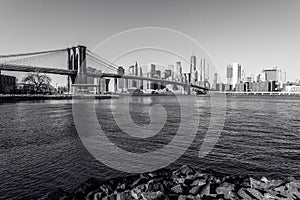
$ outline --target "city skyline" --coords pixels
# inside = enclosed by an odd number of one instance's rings
[[[225,2],[217,1],[182,2],[178,1],[162,1],[157,8],[157,2],[130,1],[125,3],[121,1],[90,1],[86,2],[74,1],[71,4],[67,1],[58,2],[29,0],[25,2],[21,1],[3,1],[0,10],[0,18],[3,30],[0,40],[2,47],[0,47],[0,54],[24,52],[29,52],[44,49],[54,49],[59,47],[70,46],[80,43],[90,47],[94,47],[112,35],[132,28],[149,26],[170,28],[187,34],[203,45],[215,63],[219,74],[224,74],[224,66],[234,62],[238,62],[248,69],[248,74],[254,74],[259,73],[261,69],[276,66],[285,68],[288,80],[294,81],[300,77],[298,71],[300,64],[297,54],[300,50],[300,41],[299,36],[300,30],[297,19],[299,18],[299,1],[271,1],[267,0],[262,2],[254,1],[241,2],[234,0],[229,0]],[[109,49],[104,49],[108,52],[100,55],[110,60],[114,58],[109,56],[119,54],[123,49],[115,52],[118,46],[114,45]],[[188,59],[193,49],[186,50],[183,56]],[[162,59],[160,63],[170,63],[170,59]],[[182,62],[184,70],[188,67],[187,63]],[[107,10],[116,10],[113,15]],[[188,11],[189,15],[184,14],[181,10]],[[152,19],[153,11],[156,13],[156,17]],[[133,61],[128,59],[125,66]],[[13,15],[8,11],[15,10]],[[58,79],[65,81],[62,76]]]

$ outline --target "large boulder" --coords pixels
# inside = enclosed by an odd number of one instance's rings
[[[204,185],[199,194],[200,194],[200,197],[202,197],[206,195],[207,197],[211,192],[211,184],[210,183],[206,183],[208,184]]]

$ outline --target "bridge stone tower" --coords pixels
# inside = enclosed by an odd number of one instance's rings
[[[87,78],[86,71],[87,73],[86,64],[86,49],[88,49],[84,46],[78,45],[80,46],[73,47],[68,49],[68,69],[70,70],[77,71],[77,74],[74,76],[70,76],[71,82],[73,84],[87,84]],[[69,82],[68,80],[68,88],[70,88]]]

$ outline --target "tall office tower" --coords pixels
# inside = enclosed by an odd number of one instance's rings
[[[232,80],[233,88],[235,88],[236,84],[241,83],[241,65],[237,63],[233,63],[232,65],[233,69],[233,76]]]
[[[244,70],[242,70],[241,77],[241,82],[246,82],[248,77],[247,78]]]
[[[207,62],[205,70],[205,81],[209,81],[209,65]]]
[[[174,80],[174,65],[168,65],[168,67],[165,71],[169,73],[167,74],[171,73],[170,74],[168,77],[168,80]]]
[[[213,83],[216,84],[218,83],[218,74],[216,72],[214,75]]]
[[[143,75],[142,66],[141,68],[140,66],[139,71],[140,73],[139,74],[142,78]],[[140,80],[140,84],[139,88],[142,89],[143,89],[143,80]]]
[[[135,62],[134,69],[134,75],[138,76],[138,66],[137,62]]]
[[[213,84],[213,88],[212,86],[213,89],[217,89],[218,78],[218,74],[216,73],[214,73]]]
[[[181,62],[179,61],[176,62],[176,67],[174,69],[174,77],[175,81],[179,81],[181,79],[182,73],[182,69]]]
[[[150,78],[154,78],[155,77],[156,65],[154,64],[148,64],[148,68],[149,76]],[[148,84],[147,88],[150,89],[154,89],[154,82],[148,81],[147,86]]]
[[[233,73],[233,67],[231,64],[227,66],[227,74],[226,72],[227,83],[228,85],[232,85]]]
[[[172,70],[168,69],[167,69],[165,71],[165,79],[166,79],[170,80],[172,76]]]
[[[286,83],[286,72],[283,70],[278,70],[278,82],[282,83]]]
[[[156,70],[155,72],[155,76],[157,76],[157,78],[161,78],[161,71],[160,70]]]
[[[265,77],[266,81],[277,81],[281,83],[285,83],[286,81],[286,72],[282,70],[278,69],[276,68],[278,67],[274,67],[274,68],[265,69],[261,72],[264,73],[265,73]]]
[[[196,67],[196,56],[194,55],[192,55],[190,61],[190,67],[191,81],[192,82],[194,83],[195,81],[195,77],[196,79],[195,75]]]
[[[277,68],[271,68],[269,69],[265,69],[264,68],[263,73],[265,73],[266,79],[266,81],[278,81]]]
[[[202,77],[201,82],[204,82],[206,79],[206,71],[205,73],[206,69],[206,62],[204,57],[201,61],[201,70],[200,68],[201,72],[201,79]]]

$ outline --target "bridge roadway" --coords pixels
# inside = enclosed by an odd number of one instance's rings
[[[23,65],[16,65],[6,64],[0,63],[0,70],[11,71],[29,72],[46,73],[62,75],[76,76],[77,75],[77,71],[73,70],[68,70],[55,68],[45,67],[35,67]]]
[[[76,76],[78,72],[75,70],[60,69],[56,68],[44,67],[35,67],[23,65],[18,65],[6,64],[0,63],[0,70],[10,71],[31,72],[45,73],[56,74],[61,75]],[[103,77],[110,78],[119,78],[135,80],[139,80],[150,81],[168,84],[172,84],[179,85],[187,87],[191,87],[203,90],[210,90],[196,85],[167,80],[165,79],[161,79],[153,78],[138,76],[129,75],[125,75],[110,73],[86,73],[86,76],[90,77],[94,77],[105,78]]]

